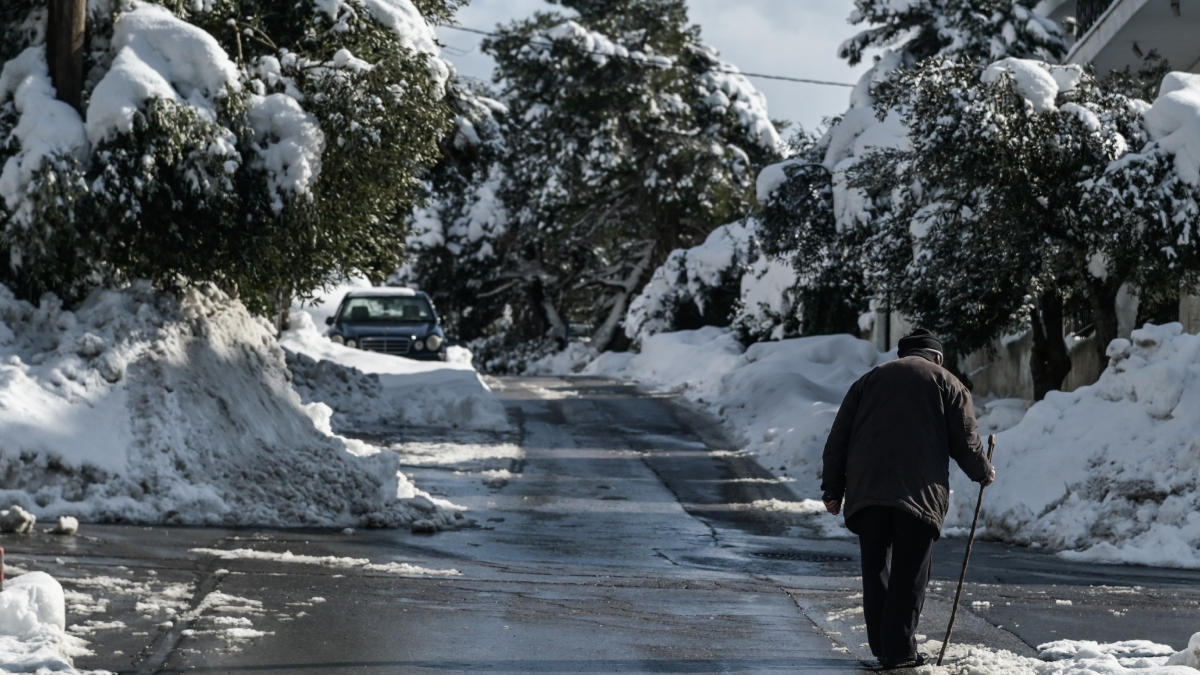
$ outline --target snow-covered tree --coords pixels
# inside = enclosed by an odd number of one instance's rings
[[[547,12],[507,27],[484,46],[497,60],[497,80],[505,85],[500,99],[508,106],[504,196],[510,220],[503,265],[496,279],[495,292],[504,294],[527,338],[563,335],[571,321],[594,325],[593,346],[605,350],[617,336],[629,302],[673,249],[698,244],[717,226],[747,215],[753,207],[751,188],[758,168],[779,157],[780,137],[767,115],[765,99],[748,81],[700,40],[698,28],[688,25],[684,0],[563,0],[562,4],[578,13],[573,17]]]
[[[427,19],[446,20],[457,3],[449,0],[370,0],[300,0],[282,12],[269,0],[91,0],[82,111],[56,101],[45,61],[45,0],[11,0],[0,11],[4,65],[0,80],[0,161],[0,246],[10,253],[0,277],[29,296],[48,289],[76,297],[95,284],[145,276],[164,286],[211,281],[236,291],[261,310],[276,298],[315,288],[332,276],[360,273],[382,278],[400,262],[409,212],[424,194],[418,174],[437,158],[437,141],[451,122],[443,88],[448,74]]]
[[[1037,0],[858,0],[850,22],[869,26],[842,44],[838,53],[852,64],[860,61],[867,49],[881,49],[873,68],[861,78],[851,96],[850,109],[830,121],[826,134],[799,145],[797,153],[782,163],[769,167],[759,176],[759,200],[763,204],[761,238],[767,254],[790,259],[797,270],[806,306],[804,333],[857,331],[857,316],[866,309],[871,295],[881,307],[889,308],[889,294],[868,275],[871,237],[887,203],[850,184],[848,174],[868,152],[888,149],[902,152],[909,147],[903,109],[876,109],[877,100],[903,73],[931,60],[955,59],[980,66],[1008,56],[1054,58],[1064,51],[1057,27],[1033,11]]]
[[[509,217],[501,195],[505,175],[502,161],[506,150],[500,122],[507,110],[479,83],[467,83],[454,76],[448,84],[448,100],[455,115],[454,129],[441,140],[441,159],[426,175],[431,203],[413,213],[413,230],[408,239],[409,264],[399,270],[391,281],[423,289],[433,299],[450,335],[468,340],[479,338],[504,314],[503,293],[492,293]]]
[[[995,336],[1030,325],[1034,331],[1030,367],[1037,399],[1059,386],[1071,367],[1063,336],[1064,320],[1087,309],[1094,321],[1099,358],[1117,333],[1117,294],[1127,282],[1149,295],[1175,292],[1188,274],[1194,280],[1196,211],[1195,188],[1177,175],[1170,158],[1151,148],[1136,159],[1121,159],[1133,148],[1142,148],[1150,139],[1141,117],[1148,104],[1108,89],[1078,66],[1051,66],[1036,61],[1008,58],[981,70],[968,63],[932,62],[902,75],[888,104],[905,109],[911,149],[870,152],[851,170],[850,183],[882,207],[873,212],[878,227],[868,246],[880,286],[887,288],[896,307],[922,325],[943,333],[959,354],[986,347]]]

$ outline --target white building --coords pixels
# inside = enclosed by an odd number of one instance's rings
[[[1044,0],[1038,9],[1062,26],[1071,44],[1070,51],[1064,60],[1069,63],[1092,64],[1100,76],[1127,67],[1136,68],[1147,55],[1154,51],[1167,60],[1173,70],[1200,73],[1200,3],[1195,0]]]

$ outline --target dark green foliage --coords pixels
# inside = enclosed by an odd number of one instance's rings
[[[438,158],[438,142],[450,124],[450,109],[444,101],[445,64],[408,46],[405,40],[375,20],[363,2],[352,0],[333,18],[309,2],[283,4],[261,0],[218,0],[202,11],[189,0],[162,0],[161,4],[216,39],[239,68],[240,87],[210,93],[216,115],[167,100],[150,100],[135,116],[132,130],[102,139],[83,163],[53,158],[43,174],[59,180],[36,182],[27,190],[29,203],[54,203],[24,228],[0,205],[0,220],[7,234],[0,240],[16,263],[2,279],[27,295],[51,290],[75,300],[94,284],[148,278],[163,287],[212,282],[236,293],[258,312],[345,275],[362,274],[381,280],[402,261],[410,211],[427,197],[419,176]],[[325,139],[319,150],[319,178],[308,184],[285,183],[263,164],[263,152],[281,138],[254,128],[253,112],[266,96],[297,96],[296,115],[308,115]],[[0,28],[5,60],[40,42],[44,0],[16,0],[0,9]],[[88,35],[86,100],[112,64],[112,17],[92,15]],[[420,0],[417,5],[433,21],[447,22],[460,1]],[[7,138],[16,121],[11,101],[0,101],[0,134]],[[0,161],[21,149],[10,144],[0,150]]]
[[[226,170],[226,161],[241,165],[234,138],[224,126],[204,119],[192,108],[163,100],[150,101],[145,111],[136,114],[131,133],[100,143],[93,152],[98,174],[90,178],[89,210],[105,241],[99,252],[106,264],[130,278],[147,278],[160,287],[172,287],[189,280],[217,281],[232,289],[240,271],[234,266],[238,232],[244,224],[238,219],[240,203],[233,182],[235,171]],[[213,152],[211,148],[225,146],[226,153]]]
[[[790,259],[800,278],[805,305],[803,333],[857,332],[857,317],[873,298],[879,307],[895,306],[898,298],[906,298],[908,304],[929,309],[938,306],[937,287],[945,279],[911,277],[886,275],[880,270],[902,268],[911,257],[905,225],[895,225],[896,232],[885,232],[886,223],[902,221],[890,214],[892,193],[912,181],[905,158],[882,152],[864,159],[829,153],[831,140],[838,134],[845,118],[835,118],[823,139],[798,138],[795,157],[780,166],[787,177],[763,206],[761,231],[764,251],[769,255]],[[1064,53],[1063,43],[1050,22],[1031,13],[1035,0],[925,0],[899,5],[875,0],[856,0],[852,22],[871,26],[843,44],[839,54],[853,64],[860,61],[866,48],[890,48],[869,75],[871,91],[856,90],[849,113],[859,113],[877,99],[897,99],[910,85],[904,74],[935,60],[956,59],[975,68],[1008,55],[1054,58]],[[965,321],[972,328],[958,327],[957,339],[985,345],[995,332],[993,299],[980,303],[966,297],[953,299],[966,309]],[[835,180],[866,193],[861,214],[835,213],[834,192]],[[990,274],[985,264],[969,272],[983,278]],[[889,113],[889,105],[880,105],[878,115],[881,120]],[[906,108],[898,112],[909,118],[914,112]],[[1018,287],[1016,294],[1023,298],[1026,290]],[[963,255],[956,251],[938,251],[950,255]]]
[[[876,272],[898,309],[923,326],[942,334],[950,349],[963,353],[986,347],[999,335],[1032,324],[1034,336],[1033,374],[1037,398],[1058,387],[1071,365],[1062,346],[1064,322],[1087,312],[1094,323],[1100,354],[1116,336],[1116,296],[1126,281],[1150,298],[1178,292],[1180,282],[1194,284],[1200,267],[1195,244],[1197,191],[1175,176],[1172,158],[1153,152],[1112,163],[1148,141],[1138,109],[1125,95],[1103,88],[1092,76],[1079,72],[1077,85],[1059,94],[1055,106],[1042,110],[1027,102],[1007,70],[994,82],[983,80],[973,63],[931,63],[902,75],[888,104],[908,109],[911,152],[874,153],[851,169],[851,183],[873,194],[896,196],[880,214],[878,233],[871,240]]]
[[[423,289],[435,302],[448,335],[467,341],[483,337],[504,312],[505,299],[501,293],[494,293],[496,269],[500,260],[497,250],[503,247],[506,215],[498,196],[503,174],[501,162],[505,151],[499,120],[505,110],[482,84],[469,86],[453,78],[448,85],[447,99],[456,118],[455,128],[443,137],[440,144],[441,157],[437,164],[425,174],[431,197],[431,207],[417,211],[410,243],[411,263],[401,270],[393,281]]]

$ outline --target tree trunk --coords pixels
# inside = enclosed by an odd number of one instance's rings
[[[291,328],[290,319],[290,308],[292,300],[292,294],[290,290],[280,289],[276,292],[272,302],[276,317],[275,326],[278,338]]]
[[[605,321],[593,335],[591,346],[599,352],[606,351],[613,340],[616,330],[620,323],[624,319],[630,298],[642,285],[642,280],[649,268],[655,248],[653,244],[649,244],[640,259],[629,273],[623,283],[623,288],[616,290],[611,309]]]
[[[1030,359],[1030,370],[1033,382],[1035,400],[1042,400],[1049,391],[1060,389],[1063,381],[1071,369],[1071,360],[1065,344],[1063,327],[1064,317],[1064,301],[1057,293],[1047,292],[1039,296],[1036,308],[1032,318],[1033,342]]]
[[[566,325],[555,305],[550,293],[542,279],[536,277],[529,286],[529,292],[534,305],[540,308],[541,317],[544,323],[543,335],[548,333],[554,336],[561,344],[564,349],[566,345]]]
[[[47,31],[47,58],[52,82],[59,100],[67,103],[82,112],[83,72],[83,56],[86,22],[86,12],[87,0],[48,0],[49,13]]]
[[[1089,283],[1089,299],[1095,323],[1095,337],[1093,346],[1098,353],[1100,368],[1101,373],[1108,365],[1107,348],[1111,341],[1118,337],[1118,320],[1116,306],[1117,298],[1120,288],[1120,284],[1115,284],[1092,277]]]

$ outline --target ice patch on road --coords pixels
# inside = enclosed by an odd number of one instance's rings
[[[290,552],[277,553],[247,549],[237,549],[229,550],[202,548],[193,548],[190,552],[214,557],[225,560],[258,560],[294,564],[304,564],[343,569],[354,569],[371,572],[378,572],[408,576],[462,576],[460,571],[453,569],[438,570],[420,567],[407,563],[389,563],[379,564],[371,563],[369,559],[328,556],[295,555]]]
[[[763,511],[781,515],[783,520],[789,525],[805,527],[813,531],[814,535],[819,538],[846,538],[855,536],[842,525],[840,520],[829,517],[823,503],[816,500],[807,499],[800,501],[785,501],[777,499],[765,499],[746,504],[733,504],[729,506],[735,510]]]
[[[506,442],[493,442],[402,442],[389,445],[388,449],[399,455],[401,464],[405,466],[449,469],[460,471],[492,471],[509,470],[514,462],[521,460],[526,455],[518,445]]]

